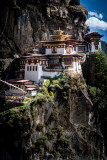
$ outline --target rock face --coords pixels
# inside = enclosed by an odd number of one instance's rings
[[[8,60],[8,67],[6,63],[9,57],[10,59],[11,57],[11,61],[15,59],[16,55],[17,57],[23,54],[23,52],[28,51],[34,46],[35,46],[35,43],[41,40],[46,40],[50,38],[49,35],[53,34],[54,30],[59,28],[59,27],[64,30],[67,35],[67,33],[73,36],[71,38],[84,39],[85,32],[86,33],[87,33],[89,29],[85,24],[86,18],[87,20],[88,13],[85,7],[81,6],[79,0],[28,0],[20,1],[22,0],[15,1],[11,0],[9,3],[8,0],[4,0],[0,5],[0,54],[0,58],[3,63],[4,70],[10,68],[10,64]]]
[[[28,107],[16,108],[4,113],[0,114],[0,155],[7,155],[8,159],[10,157],[15,159],[13,160],[41,160],[45,159],[52,160],[66,159],[75,160],[104,160],[103,153],[104,148],[103,143],[103,138],[99,128],[93,123],[95,118],[92,111],[93,107],[91,102],[87,95],[86,89],[79,89],[79,88],[73,92],[69,90],[67,96],[67,100],[63,100],[62,93],[56,92],[54,97],[54,101],[50,101],[44,102],[44,97],[42,100],[38,99],[38,101],[34,100]],[[6,130],[7,128],[8,132]]]
[[[54,34],[53,33],[54,30],[59,28],[60,27],[74,38],[83,39],[85,34],[88,30],[87,26],[85,25],[84,24],[87,18],[88,14],[87,10],[82,6],[80,5],[80,1],[78,0],[43,0],[36,0],[38,1],[32,0],[25,1],[21,2],[20,0],[16,1],[11,1],[9,5],[7,0],[4,0],[4,4],[0,5],[0,24],[1,22],[0,29],[0,45],[1,43],[0,52],[0,57],[8,58],[9,57],[14,55],[14,52],[24,51],[24,47],[32,46],[35,42],[48,39],[50,34]]]

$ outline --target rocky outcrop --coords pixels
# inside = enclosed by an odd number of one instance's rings
[[[5,57],[7,58],[14,55],[14,51],[20,53],[21,49],[23,52],[25,47],[29,47],[33,45],[33,43],[37,42],[41,40],[45,40],[48,39],[50,34],[54,34],[53,33],[54,30],[59,28],[60,26],[66,33],[71,34],[73,38],[83,39],[84,38],[84,34],[86,33],[88,29],[86,25],[84,25],[88,15],[86,8],[80,5],[80,1],[76,0],[75,1],[65,0],[64,1],[60,0],[46,0],[44,1],[40,0],[36,1],[32,0],[26,1],[21,2],[20,0],[16,2],[12,0],[10,4],[9,5],[7,0],[5,0],[4,4],[0,5],[1,14],[0,15],[0,24],[1,22],[0,29],[0,42],[1,46],[0,51],[0,57]]]
[[[89,29],[85,24],[86,18],[87,20],[88,13],[85,7],[81,6],[79,0],[43,0],[36,0],[38,1],[32,0],[28,0],[20,1],[22,0],[15,1],[11,0],[9,3],[8,0],[4,0],[0,6],[0,56],[1,62],[2,60],[4,64],[3,66],[4,68],[8,67],[9,68],[5,62],[6,60],[5,59],[11,58],[11,60],[14,60],[14,58],[19,56],[28,51],[33,47],[35,46],[35,43],[40,41],[49,39],[50,37],[49,35],[53,34],[54,30],[59,28],[59,27],[65,31],[65,33],[72,35],[72,38],[83,39],[84,39],[85,33],[87,33]]]
[[[94,115],[92,111],[93,107],[91,102],[87,95],[86,89],[78,89],[74,88],[67,90],[66,95],[61,88],[62,93],[56,90],[56,92],[54,95],[54,100],[47,98],[43,95],[39,95],[29,104],[18,108],[14,108],[0,114],[0,131],[1,129],[0,136],[0,155],[4,154],[8,157],[14,157],[14,160],[41,160],[45,159],[54,160],[59,160],[59,158],[63,159],[78,160],[104,160],[103,149],[104,149],[103,142],[103,137],[100,131],[100,128],[93,124],[94,120],[93,114]],[[65,87],[68,88],[68,86],[66,83]],[[9,131],[7,133],[5,129]],[[64,80],[61,81],[64,83]]]

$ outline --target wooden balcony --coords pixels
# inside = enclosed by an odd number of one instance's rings
[[[61,63],[59,62],[48,62],[48,66],[61,66]]]

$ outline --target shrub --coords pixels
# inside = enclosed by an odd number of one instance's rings
[[[45,87],[48,88],[50,84],[50,80],[49,79],[47,80],[46,81],[44,84]]]
[[[55,157],[60,157],[61,155],[58,151],[54,151],[53,153]]]
[[[70,142],[71,141],[66,138],[62,136],[58,139],[58,144],[59,142],[60,146],[64,147],[68,147],[70,143]]]
[[[39,92],[35,98],[35,102],[34,100],[35,104],[43,105],[44,102],[48,101],[47,96],[44,94],[40,93]]]
[[[51,129],[53,130],[49,130],[47,133],[48,139],[51,139],[55,137],[56,135],[57,137],[57,133],[58,134],[56,129]]]
[[[51,117],[51,120],[56,120],[57,119],[59,114],[59,110],[57,109],[55,109],[51,115],[50,119]]]
[[[45,87],[44,86],[41,90],[41,92],[42,92],[47,96],[49,96],[48,89]]]
[[[63,127],[59,126],[57,128],[57,132],[60,137],[63,133],[64,132]]]
[[[39,139],[38,139],[36,143],[40,144],[38,145],[43,145],[44,144],[47,139],[48,141],[48,137],[47,136],[43,136]]]
[[[33,149],[35,149],[35,145],[34,144],[30,147]]]
[[[41,131],[45,126],[45,124],[39,123],[36,128],[37,131]]]
[[[53,96],[53,92],[51,90],[50,92],[50,96]]]

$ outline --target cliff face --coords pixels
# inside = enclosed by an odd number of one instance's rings
[[[74,38],[82,39],[84,38],[84,34],[87,32],[88,28],[84,24],[87,18],[88,14],[87,10],[82,6],[80,5],[80,1],[78,0],[44,0],[46,1],[40,0],[36,1],[34,0],[22,1],[18,0],[17,2],[15,1],[7,2],[9,1],[5,0],[3,5],[2,3],[0,6],[0,24],[1,22],[0,29],[0,46],[1,44],[0,51],[0,57],[3,58],[14,57],[14,54],[22,50],[24,51],[24,48],[30,46],[34,43],[41,40],[45,40],[49,38],[49,35],[53,34],[54,29],[58,29],[60,27]]]
[[[22,107],[14,108],[0,114],[0,155],[7,155],[9,160],[9,156],[15,160],[41,160],[45,159],[54,160],[59,160],[59,156],[61,159],[80,160],[103,160],[103,138],[98,125],[98,122],[96,124],[96,118],[94,115],[92,103],[88,97],[86,89],[83,82],[81,80],[80,82],[76,80],[75,83],[69,78],[64,80],[61,79],[59,84],[56,85],[57,89],[55,89],[54,98],[53,100],[43,94],[44,95],[40,94],[27,105]]]

